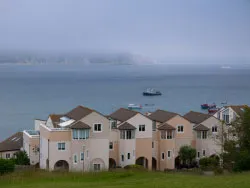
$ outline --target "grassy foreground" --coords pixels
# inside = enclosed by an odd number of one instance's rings
[[[173,173],[153,172],[133,172],[129,171],[121,172],[114,172],[90,173],[83,174],[81,173],[52,173],[40,171],[33,172],[31,171],[29,172],[22,172],[5,175],[0,178],[0,187],[3,188],[27,188],[25,187],[34,188],[87,188],[91,187],[106,188],[114,187],[119,188],[131,188],[129,187],[144,188],[150,187],[157,188],[165,187],[176,188],[197,188],[201,187],[208,188],[229,188],[234,187],[245,188],[250,187],[250,173],[232,174],[217,176],[206,176],[186,174]]]

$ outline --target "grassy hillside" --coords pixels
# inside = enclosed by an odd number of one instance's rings
[[[55,173],[43,172],[39,171],[37,172],[33,172],[15,173],[7,175],[0,177],[0,188],[22,188],[26,187],[35,188],[64,188],[68,187],[73,188],[86,188],[93,187],[104,188],[102,187],[108,188],[112,187],[119,188],[131,188],[129,187],[146,188],[150,187],[159,188],[163,187],[180,188],[196,188],[194,187],[215,188],[223,187],[227,188],[234,187],[238,187],[243,188],[250,187],[249,179],[250,173],[234,174],[225,175],[219,176],[208,176],[167,173],[159,172],[106,172],[93,174],[89,173],[88,174],[74,173]]]

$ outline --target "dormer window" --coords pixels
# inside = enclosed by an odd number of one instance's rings
[[[222,113],[223,119],[225,122],[226,123],[230,123],[229,120],[229,109],[227,109]]]

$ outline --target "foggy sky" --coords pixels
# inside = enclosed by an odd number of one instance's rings
[[[136,53],[153,57],[159,57],[163,58],[174,57],[198,57],[205,58],[209,57],[220,58],[250,58],[250,0],[0,0],[0,51],[13,50],[47,52],[79,52],[88,51],[127,52]]]

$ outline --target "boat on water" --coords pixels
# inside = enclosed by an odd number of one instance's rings
[[[128,107],[128,109],[142,109],[142,105],[134,104],[129,104]]]
[[[209,109],[216,108],[216,104],[215,103],[211,104],[210,104],[204,103],[206,104],[201,104],[201,108],[204,109]]]
[[[220,109],[218,108],[210,108],[209,110],[208,108],[208,113],[211,114],[217,113],[216,112]]]
[[[151,88],[147,88],[147,90],[143,92],[143,95],[146,96],[158,96],[163,94],[159,91],[157,91]]]

